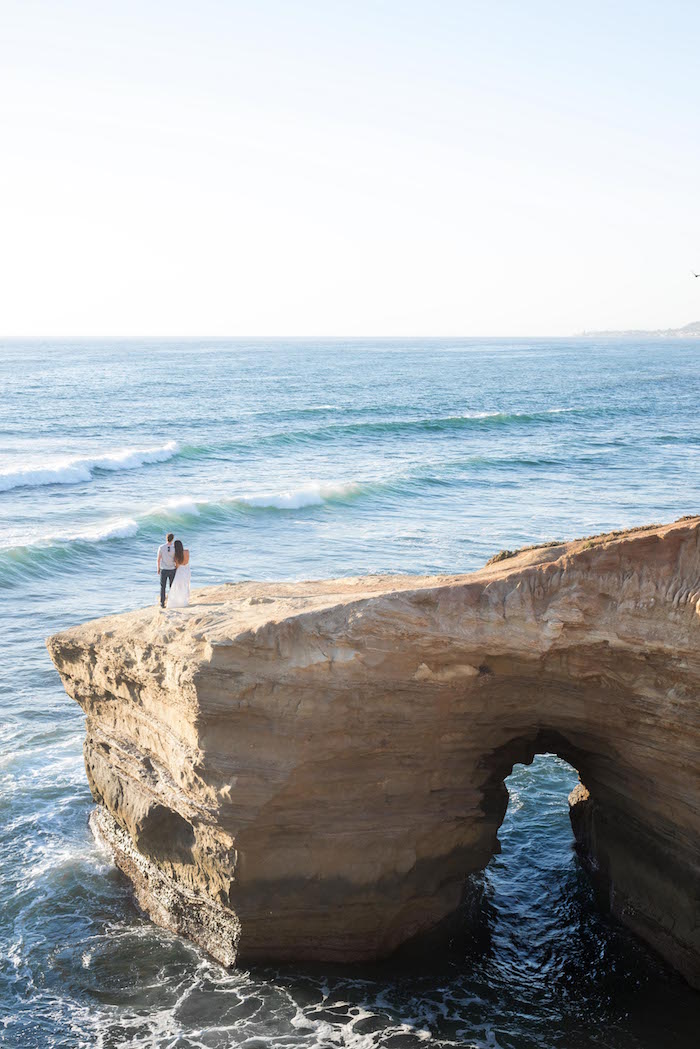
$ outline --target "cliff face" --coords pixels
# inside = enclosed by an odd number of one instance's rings
[[[187,610],[162,614],[154,607],[89,623],[49,638],[48,647],[67,690],[86,712],[85,763],[97,807],[91,821],[132,881],[141,904],[158,923],[190,937],[227,965],[238,958],[360,960],[384,955],[457,908],[466,873],[482,868],[498,848],[496,835],[508,800],[503,782],[514,764],[553,750],[577,768],[583,785],[572,796],[572,819],[581,855],[613,911],[700,986],[700,519],[522,553],[467,576],[375,577],[299,583],[247,583],[199,590]]]

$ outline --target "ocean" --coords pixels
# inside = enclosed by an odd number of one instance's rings
[[[12,1047],[192,1047],[407,1049],[415,1047],[673,1049],[697,1046],[700,997],[621,926],[598,911],[573,850],[566,799],[577,773],[554,755],[539,755],[530,767],[516,766],[508,781],[510,804],[500,835],[502,851],[471,883],[452,947],[364,967],[283,966],[225,971],[190,944],[154,927],[136,908],[127,884],[90,836],[86,821],[92,805],[82,761],[83,716],[64,692],[43,644],[49,633],[88,619],[157,601],[156,547],[171,528],[190,548],[193,586],[246,579],[303,578],[381,573],[467,572],[501,549],[677,518],[700,510],[700,339],[583,339],[5,340],[0,342],[0,839],[0,1044]]]

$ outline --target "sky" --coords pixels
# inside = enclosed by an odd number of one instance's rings
[[[429,336],[568,335],[585,329],[677,327],[700,317],[700,206],[700,4],[683,0],[568,3],[561,0],[295,0],[138,0],[0,0],[0,335],[264,335]]]

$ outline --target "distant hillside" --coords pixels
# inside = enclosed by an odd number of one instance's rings
[[[700,337],[700,321],[695,321],[681,328],[669,329],[645,330],[622,330],[584,331],[581,335],[590,337],[613,336],[676,337],[682,338],[695,337]]]

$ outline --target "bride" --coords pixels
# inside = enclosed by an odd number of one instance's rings
[[[191,574],[189,563],[190,555],[188,550],[183,548],[183,543],[179,539],[174,541],[174,558],[176,569],[174,579],[171,584],[167,604],[167,609],[187,607],[189,601]]]

